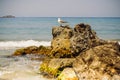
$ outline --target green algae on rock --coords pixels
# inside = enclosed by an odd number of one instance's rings
[[[40,66],[40,71],[46,74],[51,75],[54,77],[58,76],[64,68],[68,67],[72,67],[72,65],[75,60],[74,58],[56,58],[52,59],[46,59]]]

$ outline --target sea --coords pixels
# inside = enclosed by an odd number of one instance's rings
[[[31,57],[38,57],[34,55],[19,56],[13,57],[10,56],[14,53],[14,51],[17,49],[30,46],[38,46],[42,45],[45,46],[49,46],[51,45],[52,35],[52,28],[55,26],[59,26],[58,22],[57,21],[58,17],[18,17],[14,18],[0,18],[0,80],[50,80],[52,79],[47,79],[42,76],[39,70],[40,64],[43,62],[35,60],[31,60]],[[75,25],[81,23],[89,24],[90,25],[92,29],[96,31],[98,37],[105,40],[109,40],[120,41],[120,17],[61,17],[61,19],[67,21],[68,23],[64,25],[68,25],[72,28],[74,28]]]

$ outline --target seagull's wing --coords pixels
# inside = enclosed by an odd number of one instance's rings
[[[65,21],[61,20],[60,23],[67,23],[69,22]]]

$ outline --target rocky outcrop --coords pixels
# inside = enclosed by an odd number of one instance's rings
[[[71,48],[70,50],[71,44],[70,39],[73,35],[73,30],[70,28],[66,26],[64,27],[53,27],[52,31],[53,39],[51,43],[52,49],[51,53],[49,54],[53,57],[59,58],[62,57],[72,57]]]
[[[98,38],[95,31],[91,29],[91,26],[86,24],[80,23],[82,24],[77,24],[74,29],[73,33],[74,33],[71,39],[70,38],[71,42],[71,46],[72,54],[73,52],[76,56],[77,55],[84,50],[90,49],[90,48],[101,45],[107,43],[105,40],[102,40]]]
[[[110,44],[98,46],[95,47],[83,52],[77,57],[75,63],[74,61],[73,67],[78,76],[80,80],[119,80],[120,78],[120,47],[117,43],[115,44]]]
[[[46,57],[40,66],[40,71],[44,76],[51,77],[59,77],[56,79],[61,80],[120,80],[120,45],[116,42],[103,40],[98,38],[95,31],[92,30],[90,25],[85,24],[81,23],[82,24],[77,24],[73,29],[67,26],[53,27],[52,32],[53,38],[51,42],[51,47],[42,47],[44,46],[36,47],[34,46],[25,48],[23,49],[19,49],[13,54],[15,55],[36,54],[40,54],[47,55],[47,59]]]
[[[81,24],[77,24],[74,29],[64,26],[60,27],[53,27],[52,31],[53,39],[51,45],[52,49],[50,53],[50,56],[52,59],[49,59],[48,61],[44,61],[41,65],[40,70],[48,75],[51,74],[54,76],[58,76],[57,80],[78,80],[76,79],[83,80],[101,80],[105,78],[106,79],[113,79],[118,78],[119,80],[120,68],[120,47],[118,43],[116,42],[103,40],[98,38],[95,31],[92,30],[90,26],[91,25]],[[74,60],[70,62],[69,67],[68,65],[69,61],[65,58],[69,58],[70,61],[73,57],[74,59]],[[75,75],[70,77],[68,73],[66,72],[70,72]],[[68,70],[70,69],[66,69],[70,67],[72,69]],[[56,58],[58,59],[54,59],[52,58]],[[66,63],[67,61],[68,63]],[[63,66],[64,64],[64,68]]]
[[[80,23],[82,24],[79,24],[75,25],[74,29],[67,27],[69,26],[57,27],[53,27],[52,32],[53,37],[52,44],[51,43],[52,48],[51,55],[54,57],[58,57],[56,58],[63,57],[61,58],[66,57],[74,57],[78,55],[79,55],[79,53],[85,50],[87,50],[93,47],[105,44],[109,43],[108,42],[104,40],[99,39],[97,36],[95,31],[91,29],[91,26],[86,24]]]
[[[50,53],[51,49],[51,47],[47,47],[41,46],[37,47],[35,46],[29,46],[31,47],[21,48],[16,50],[13,54],[13,56],[17,56],[29,54],[37,54],[48,55]]]

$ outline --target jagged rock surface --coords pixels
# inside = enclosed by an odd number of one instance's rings
[[[65,57],[72,57],[71,48],[70,49],[71,45],[70,39],[73,35],[73,30],[70,28],[66,26],[64,27],[53,27],[52,31],[53,39],[51,43],[52,49],[51,54],[49,54],[53,57],[58,57],[56,58]]]
[[[71,68],[73,68],[76,74],[80,80],[82,79],[85,80],[101,80],[105,78],[108,79],[114,79],[117,77],[119,80],[120,68],[120,47],[118,43],[116,42],[107,41],[99,39],[96,34],[97,33],[93,31],[89,25],[83,24],[77,24],[74,29],[74,30],[68,27],[54,27],[52,30],[53,39],[51,44],[52,48],[50,55],[52,55],[52,58],[62,58],[69,58],[69,61],[73,56],[75,59],[75,60],[71,66]],[[50,67],[50,65],[55,64],[58,62],[57,65],[59,65],[59,67],[63,62],[65,65],[67,65],[68,64],[63,61],[64,60],[60,59],[62,61],[52,61],[52,63],[50,62],[52,59],[48,60],[50,61],[45,62],[40,66],[44,66],[42,65],[46,64],[46,66],[43,70],[43,72],[52,73],[55,71],[55,74],[60,71],[61,74],[61,72],[58,67],[56,73],[56,70],[53,65]],[[61,76],[57,79],[64,79],[65,77],[66,76]],[[67,67],[69,66],[66,66],[61,68],[63,69],[62,70]],[[49,71],[49,66],[51,70],[52,67],[52,71]],[[74,80],[75,79],[69,78],[70,80]],[[66,73],[68,71],[66,70],[65,70]],[[64,71],[62,72],[64,75]],[[42,68],[44,67],[40,67]],[[53,70],[54,68],[55,70]],[[76,57],[78,58],[75,58]]]
[[[74,29],[73,33],[74,33],[71,39],[70,38],[71,42],[71,47],[72,53],[76,53],[76,55],[77,55],[84,50],[86,50],[96,46],[101,45],[106,43],[106,41],[102,40],[101,40],[97,37],[96,32],[92,30],[90,25],[88,25],[81,23],[82,24],[77,24]]]
[[[49,57],[45,58],[43,62],[40,66],[40,71],[44,73],[45,75],[55,77],[61,75],[57,78],[63,80],[67,78],[65,77],[70,75],[69,73],[67,76],[66,71],[67,72],[69,72],[69,69],[65,69],[69,67],[73,69],[74,71],[71,71],[74,75],[74,72],[76,77],[75,80],[78,78],[80,80],[120,80],[120,45],[116,42],[103,40],[98,38],[95,31],[92,30],[90,26],[91,25],[81,24],[77,24],[74,29],[70,28],[66,26],[58,27],[53,27],[52,32],[53,38],[51,42],[51,47],[42,47],[44,46],[36,47],[34,46],[25,48],[23,49],[15,50],[17,51],[13,54],[16,55],[35,54],[44,54],[48,56]],[[74,80],[73,76],[72,78],[69,78],[69,80]],[[64,74],[65,76],[61,76]]]
[[[81,53],[76,59],[76,60],[73,65],[73,67],[77,74],[80,80],[120,80],[120,47],[118,43],[114,43],[116,44],[109,44],[105,45],[97,46],[86,51]]]

